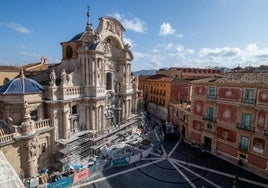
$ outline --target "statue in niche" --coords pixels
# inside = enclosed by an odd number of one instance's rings
[[[111,43],[110,39],[107,39],[106,43],[105,41],[104,52],[107,54],[111,53]]]
[[[78,125],[77,120],[74,120],[73,123],[73,132],[76,133],[78,132]]]
[[[51,86],[55,86],[56,84],[56,74],[54,70],[53,69],[50,73],[50,80],[51,80],[50,84]]]

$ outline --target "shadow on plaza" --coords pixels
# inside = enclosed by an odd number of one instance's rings
[[[111,178],[86,186],[90,188],[162,188],[192,187],[186,179],[176,169],[172,169],[167,160],[164,160],[158,164],[152,164],[142,168],[131,171],[128,171],[117,176],[111,177],[111,175],[117,173],[128,170],[153,161],[154,160],[148,160],[146,161],[140,161],[130,165],[112,167],[103,171],[101,175],[96,178],[107,177]],[[227,188],[232,188],[235,182],[237,188],[243,187],[244,188],[253,188],[264,187],[242,181],[242,179],[246,179],[261,183],[268,186],[268,180],[255,174],[240,166],[224,160],[197,146],[193,146],[186,142],[182,142],[174,151],[170,158],[184,161],[188,163],[199,165],[205,168],[211,169],[232,176],[230,177],[215,173],[208,170],[200,169],[184,164],[183,166],[187,168],[214,183],[220,187]],[[182,168],[178,169],[197,187],[203,188],[215,187],[203,179],[192,174],[188,171]],[[165,139],[163,146],[168,154],[176,144],[179,139],[175,136],[170,136]],[[155,158],[152,155],[150,157]]]

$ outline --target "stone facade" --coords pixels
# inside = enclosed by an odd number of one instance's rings
[[[14,79],[15,77],[19,75],[19,68],[14,66],[0,66],[0,87],[10,80]]]
[[[88,22],[85,31],[79,34],[69,41],[61,43],[62,47],[63,57],[61,63],[47,70],[33,76],[39,82],[43,84],[44,92],[38,93],[0,94],[0,117],[1,121],[0,148],[19,175],[23,178],[36,176],[44,168],[52,167],[60,170],[67,164],[71,164],[80,161],[89,157],[99,149],[103,143],[113,141],[109,139],[122,131],[127,131],[130,125],[134,125],[138,121],[135,114],[139,113],[143,104],[142,94],[138,89],[138,78],[131,74],[131,63],[133,57],[128,44],[124,43],[123,38],[124,27],[115,19],[111,17],[102,17],[96,30],[92,28],[92,24]]]

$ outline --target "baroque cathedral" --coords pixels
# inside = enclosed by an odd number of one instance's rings
[[[137,125],[138,121],[137,114],[142,110],[143,99],[138,88],[138,78],[131,73],[131,63],[133,55],[128,44],[124,43],[123,38],[124,28],[119,21],[111,17],[100,17],[98,27],[94,30],[89,20],[89,12],[87,13],[88,19],[85,31],[75,36],[69,41],[61,43],[62,49],[62,61],[51,69],[44,71],[37,75],[26,77],[21,69],[20,76],[8,82],[0,88],[0,150],[4,155],[21,178],[35,177],[45,168],[55,168],[63,171],[65,165],[78,163],[98,152],[100,147],[115,140],[116,136],[130,130],[132,126]]]

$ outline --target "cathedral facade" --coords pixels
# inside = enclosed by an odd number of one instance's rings
[[[140,110],[143,100],[138,89],[138,78],[131,74],[131,63],[133,56],[130,50],[130,46],[123,41],[123,34],[125,30],[121,23],[112,17],[102,17],[97,28],[93,29],[92,24],[88,21],[85,31],[75,36],[70,40],[62,43],[62,62],[50,70],[42,72],[31,79],[24,76],[22,71],[20,77],[6,83],[0,90],[0,117],[1,121],[0,148],[18,174],[23,178],[36,176],[44,168],[51,167],[64,169],[64,165],[76,163],[96,153],[103,144],[115,140],[115,135],[122,134],[138,123],[137,114]]]

